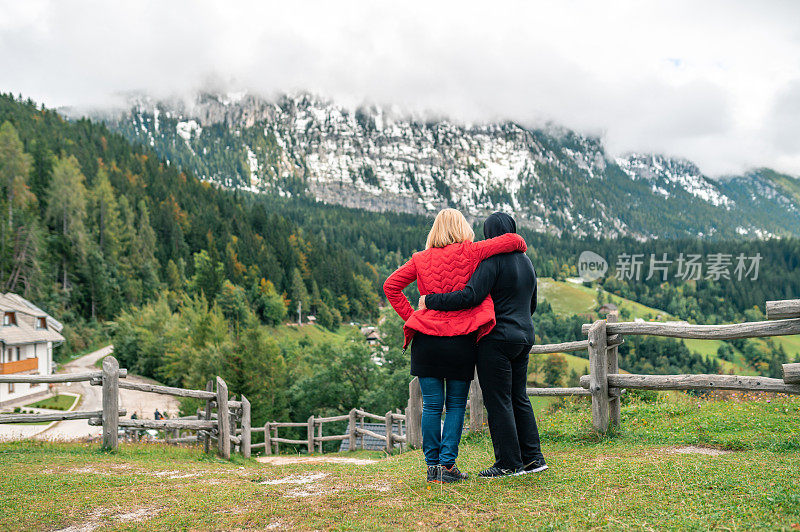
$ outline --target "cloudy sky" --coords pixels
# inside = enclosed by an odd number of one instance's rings
[[[272,95],[282,91],[309,90],[349,103],[396,104],[410,111],[446,115],[462,121],[508,119],[535,126],[549,121],[604,138],[611,154],[644,150],[691,158],[712,176],[764,165],[800,176],[800,1],[637,1],[605,2],[598,0],[448,2],[444,1],[289,1],[271,2],[142,1],[0,0],[0,91],[18,93],[53,106],[104,106],[119,102],[120,93],[143,90],[158,96],[185,94],[208,85]]]

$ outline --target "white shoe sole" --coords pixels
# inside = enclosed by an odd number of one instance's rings
[[[530,470],[526,470],[522,472],[518,473],[515,474],[520,475],[521,475],[533,473],[537,473],[548,469],[550,468],[546,464],[544,465]]]

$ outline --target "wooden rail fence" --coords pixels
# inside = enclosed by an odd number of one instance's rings
[[[339,441],[348,440],[350,450],[364,448],[363,441],[363,436],[369,436],[385,442],[384,447],[385,451],[391,453],[396,443],[400,445],[402,451],[407,442],[407,434],[405,430],[407,415],[389,411],[383,416],[353,408],[348,414],[326,417],[320,417],[310,416],[306,422],[267,422],[264,427],[252,428],[252,432],[265,433],[264,442],[252,445],[252,449],[263,449],[266,455],[279,454],[280,444],[297,445],[305,445],[308,453],[323,452],[323,443],[329,441]],[[348,430],[343,434],[323,435],[323,425],[327,423],[334,423],[348,421]],[[294,439],[279,437],[279,428],[306,428],[306,439]],[[380,434],[364,428],[364,419],[371,419],[385,424],[385,434]],[[394,434],[394,425],[398,425],[398,434]]]
[[[263,450],[265,454],[279,453],[280,444],[306,447],[308,453],[323,452],[324,442],[348,440],[350,450],[364,447],[364,435],[386,442],[383,449],[390,453],[398,443],[401,450],[421,447],[422,396],[418,380],[414,378],[409,385],[409,399],[404,413],[389,411],[383,416],[354,408],[347,414],[325,417],[310,416],[305,422],[268,422],[262,427],[252,427],[250,402],[244,395],[238,401],[229,397],[227,385],[220,377],[208,382],[204,391],[124,381],[128,370],[120,369],[115,357],[105,357],[102,371],[73,374],[41,375],[0,375],[0,383],[56,383],[89,381],[91,385],[102,385],[103,411],[36,414],[0,414],[0,423],[16,423],[87,419],[89,424],[103,427],[102,448],[117,449],[119,428],[123,428],[132,433],[147,429],[171,431],[170,443],[202,443],[205,451],[210,452],[213,441],[220,456],[229,459],[233,448],[248,458],[254,450]],[[589,375],[580,377],[580,387],[527,388],[528,396],[591,396],[592,426],[600,433],[620,424],[620,399],[625,389],[668,390],[730,390],[800,394],[800,363],[783,364],[783,379],[729,375],[640,375],[619,373],[618,350],[626,335],[651,335],[680,338],[725,340],[729,339],[800,334],[800,300],[767,301],[767,321],[720,325],[696,325],[672,322],[664,323],[620,322],[616,312],[610,313],[606,319],[582,326],[587,340],[533,346],[531,354],[540,354],[588,350]],[[205,408],[198,409],[196,416],[165,420],[119,419],[127,413],[119,408],[119,388],[205,400]],[[469,430],[476,431],[484,429],[485,413],[478,378],[471,385],[469,395]],[[324,435],[324,424],[348,421],[348,430],[342,434]],[[280,428],[305,428],[305,439],[295,439],[278,436]],[[365,428],[365,419],[385,423],[385,434],[380,434]],[[264,435],[264,442],[252,443],[253,433]],[[183,436],[184,431],[195,432],[194,436]]]
[[[650,335],[689,339],[726,340],[740,338],[763,337],[800,334],[800,299],[766,302],[767,321],[716,325],[695,325],[682,322],[653,323],[637,322],[620,322],[617,311],[608,314],[607,319],[583,325],[582,332],[587,335],[587,340],[534,346],[530,353],[539,354],[588,350],[589,375],[580,377],[580,387],[562,388],[527,388],[528,396],[586,396],[592,399],[592,423],[595,430],[604,434],[609,427],[620,425],[620,398],[626,389],[665,390],[727,390],[800,394],[800,363],[783,364],[783,379],[729,375],[640,375],[619,373],[618,350],[626,335]]]
[[[123,381],[127,376],[127,370],[119,368],[118,361],[112,355],[103,359],[102,370],[75,374],[31,375],[0,375],[0,383],[58,383],[83,382],[102,387],[102,410],[55,413],[15,414],[0,414],[0,424],[39,422],[86,419],[89,425],[102,427],[102,449],[117,450],[120,427],[130,434],[137,434],[141,430],[153,429],[173,432],[173,438],[167,438],[170,442],[203,441],[206,452],[210,451],[210,441],[217,441],[219,455],[226,459],[230,458],[232,446],[236,446],[248,458],[250,454],[250,402],[243,396],[240,401],[229,400],[227,386],[221,378],[216,377],[216,391],[214,391],[214,381],[209,381],[206,390],[195,390]],[[182,397],[188,397],[206,400],[205,412],[189,418],[156,420],[136,419],[119,419],[128,413],[119,407],[119,388]],[[193,438],[180,438],[180,431],[191,431],[197,433]],[[237,422],[242,425],[241,436],[235,434]]]

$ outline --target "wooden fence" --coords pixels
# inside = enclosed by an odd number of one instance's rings
[[[348,440],[350,450],[364,448],[363,437],[368,436],[384,441],[384,448],[388,454],[393,451],[395,444],[400,444],[401,450],[405,447],[407,439],[406,426],[406,414],[389,411],[383,416],[353,408],[348,414],[328,417],[320,417],[310,416],[306,422],[267,422],[263,427],[253,428],[251,432],[263,432],[265,436],[264,442],[252,445],[253,449],[263,449],[267,455],[279,453],[279,444],[300,445],[306,446],[309,454],[315,452],[323,452],[323,442]],[[307,438],[303,439],[292,439],[279,437],[278,429],[283,428],[301,428],[306,427]],[[348,421],[348,430],[344,434],[328,435],[323,435],[323,424],[340,422]],[[385,423],[385,434],[379,434],[364,427],[364,419],[371,419],[375,421]],[[394,424],[398,424],[398,434],[394,433]]]
[[[418,380],[414,378],[409,385],[409,399],[404,413],[389,411],[384,416],[353,408],[348,414],[326,417],[310,416],[306,422],[268,422],[262,427],[251,427],[251,404],[243,395],[240,401],[229,398],[227,386],[220,377],[208,382],[205,390],[194,390],[124,381],[128,371],[119,368],[115,357],[105,357],[102,371],[77,374],[42,375],[0,375],[0,383],[55,383],[88,381],[93,385],[102,385],[103,411],[36,414],[0,414],[0,423],[15,423],[87,419],[90,425],[103,425],[102,447],[108,449],[117,449],[119,427],[135,431],[153,429],[173,432],[170,443],[202,443],[207,453],[214,441],[220,456],[230,458],[232,447],[248,458],[253,450],[263,449],[266,454],[279,453],[280,444],[306,446],[308,453],[322,452],[324,442],[348,440],[350,450],[363,448],[363,437],[368,436],[385,442],[385,450],[390,453],[398,443],[402,450],[421,447],[422,396]],[[766,302],[768,321],[720,325],[694,325],[686,323],[619,322],[616,311],[603,320],[582,326],[587,340],[534,346],[530,353],[539,354],[588,350],[589,375],[580,377],[580,387],[556,388],[527,388],[529,396],[590,396],[593,428],[601,433],[620,423],[620,398],[625,389],[670,390],[732,390],[800,394],[800,363],[783,364],[783,379],[729,375],[640,375],[619,373],[618,350],[626,335],[653,335],[666,337],[722,340],[800,334],[800,300]],[[205,400],[205,407],[192,417],[163,420],[141,420],[119,419],[127,413],[119,408],[119,388]],[[478,378],[472,381],[469,394],[469,431],[479,431],[485,427],[485,413]],[[324,424],[348,421],[348,429],[344,434],[324,435]],[[279,436],[279,428],[304,428],[306,439],[292,439]],[[365,428],[365,419],[385,423],[385,435]],[[252,444],[252,434],[264,433],[264,442]],[[195,436],[183,437],[183,431],[195,432]],[[392,429],[398,424],[398,435]]]
[[[0,383],[60,383],[88,381],[90,385],[102,386],[102,410],[56,413],[18,414],[0,414],[0,423],[23,423],[86,419],[89,425],[102,427],[102,449],[117,450],[120,427],[130,433],[150,429],[166,431],[191,431],[197,433],[193,440],[203,442],[206,452],[210,451],[212,441],[216,441],[219,455],[224,458],[230,458],[232,445],[238,447],[246,457],[250,457],[250,402],[243,396],[240,401],[229,400],[227,386],[221,378],[216,377],[216,391],[214,391],[214,381],[209,381],[205,390],[195,390],[125,381],[127,370],[119,368],[118,360],[111,356],[103,358],[102,371],[73,374],[33,375],[0,375]],[[119,388],[173,396],[203,399],[207,402],[204,413],[188,418],[158,420],[136,419],[119,419],[128,413],[119,408]],[[242,425],[241,435],[236,434],[237,421]],[[176,441],[189,439],[177,437],[167,441]]]
[[[730,375],[647,375],[623,374],[619,373],[618,350],[626,335],[649,335],[689,339],[723,340],[800,334],[800,300],[768,301],[766,307],[768,321],[715,325],[694,325],[683,322],[619,322],[618,312],[609,313],[606,319],[583,325],[582,332],[587,335],[587,340],[534,346],[530,353],[539,354],[588,350],[589,375],[580,377],[580,387],[560,388],[528,388],[528,396],[586,396],[592,399],[592,422],[594,429],[601,433],[607,432],[608,427],[620,425],[620,398],[626,389],[667,390],[728,390],[800,394],[800,363],[783,364],[783,379]]]

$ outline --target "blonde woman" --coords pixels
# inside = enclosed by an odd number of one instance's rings
[[[411,259],[391,274],[384,284],[384,291],[389,302],[404,321],[404,350],[411,342],[411,374],[418,376],[423,396],[422,429],[424,454],[428,468],[427,477],[429,482],[456,482],[468,478],[455,465],[462,430],[468,388],[474,374],[477,341],[491,331],[495,324],[494,305],[489,295],[473,308],[452,312],[423,309],[415,311],[401,291],[415,280],[420,294],[445,293],[463,289],[480,262],[492,255],[526,250],[526,244],[519,235],[511,233],[475,243],[473,230],[460,212],[453,209],[444,209],[438,213],[428,236],[425,250],[414,254]],[[441,424],[442,408],[446,405],[445,423]]]

